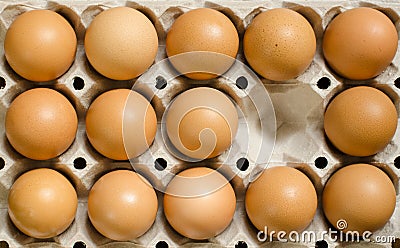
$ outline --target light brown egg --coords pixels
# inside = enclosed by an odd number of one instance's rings
[[[166,125],[168,138],[174,146],[180,153],[193,159],[200,160],[217,156],[229,148],[236,134],[238,126],[238,116],[236,108],[230,99],[224,94],[216,89],[205,87],[199,87],[185,91],[176,97],[168,109],[166,116]]]
[[[237,31],[230,19],[219,11],[207,8],[202,8],[189,11],[178,17],[168,32],[166,40],[166,52],[172,63],[176,69],[190,78],[200,80],[204,80],[214,78],[222,74],[228,70],[234,62],[239,48],[239,39]],[[182,55],[180,54],[196,52],[192,54]],[[172,57],[175,55],[181,55],[174,58]]]
[[[95,17],[86,31],[84,43],[85,47],[86,55],[90,63],[100,74],[111,79],[118,80],[128,80],[136,77],[142,74],[150,67],[154,60],[158,49],[158,38],[157,33],[151,21],[142,13],[134,9],[127,7],[116,7],[104,11]]]
[[[167,219],[170,224],[177,232],[186,237],[197,240],[207,239],[216,236],[225,230],[232,220],[236,206],[236,199],[234,190],[225,177],[218,172],[212,169],[204,167],[198,167],[185,170],[181,172],[173,178],[167,187],[164,197],[164,212]]]
[[[364,231],[373,232],[384,226],[391,216],[395,208],[396,200],[396,194],[394,186],[391,180],[383,171],[376,167],[368,164],[353,164],[340,169],[332,175],[325,186],[322,199],[323,203],[323,208],[325,215],[331,224],[336,228],[345,232],[352,231],[358,231],[361,236]]]
[[[315,214],[317,206],[317,196],[316,191],[312,183],[307,176],[298,170],[290,167],[275,167],[267,169],[253,182],[249,186],[246,193],[245,204],[248,217],[256,228],[261,231],[267,230],[268,234],[275,235],[282,230],[288,234],[292,231],[301,232],[310,224]],[[273,231],[276,233],[271,233]]]
[[[396,109],[390,98],[381,91],[371,87],[363,86],[359,86],[345,90],[335,97],[328,106],[324,118],[324,127],[327,136],[334,146],[344,153],[354,156],[368,156],[373,155],[384,149],[391,140],[396,130],[398,117]]]
[[[158,206],[157,196],[152,186],[147,180],[135,172],[124,170],[118,170],[109,173],[103,176],[95,183],[90,191],[88,199],[88,214],[91,221],[96,230],[106,237],[114,240],[123,241],[133,240],[142,235],[151,227],[155,220]]]
[[[262,76],[270,80],[281,81],[292,79],[300,75],[308,68],[312,61],[316,50],[316,40],[314,31],[309,22],[300,14],[292,10],[288,9],[279,8],[266,11],[256,16],[246,30],[243,41],[243,47],[246,59],[252,69]]]
[[[7,61],[13,70],[21,76],[29,80],[39,82],[53,80],[59,77],[65,73],[73,63],[75,56],[77,44],[77,39],[73,29],[66,19],[55,12],[48,10],[33,10],[24,13],[17,17],[7,31],[4,42],[4,50]]]
[[[77,129],[78,119],[74,108],[67,98],[58,92],[54,90],[46,88],[35,88],[22,93],[16,97],[8,108],[5,119],[5,130],[8,140],[15,150],[28,158],[36,160],[45,160],[55,158],[67,150],[74,141]]]
[[[17,228],[25,234],[32,237],[42,239],[54,237],[60,234],[66,230],[74,220],[77,208],[77,195],[74,188],[68,180],[61,174],[52,169],[42,168],[26,172],[17,179],[12,186],[8,196],[8,210],[10,218]]]
[[[396,53],[398,44],[398,36],[397,31],[393,23],[386,15],[379,11],[371,8],[362,7],[345,11],[334,18],[327,27],[324,34],[323,43],[323,52],[326,60],[330,66],[335,72],[344,77],[355,80],[363,80],[372,78],[382,73],[391,62]]]
[[[157,128],[157,120],[155,112],[152,106],[143,96],[136,92],[126,89],[117,89],[103,93],[93,101],[88,110],[86,116],[86,130],[87,136],[92,146],[102,155],[115,160],[125,160],[136,157],[145,152],[154,140]]]

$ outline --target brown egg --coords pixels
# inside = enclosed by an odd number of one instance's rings
[[[246,59],[252,69],[262,76],[270,80],[281,81],[292,79],[300,75],[308,68],[312,61],[316,50],[316,40],[314,31],[309,22],[300,14],[292,10],[288,9],[279,8],[266,11],[256,16],[246,30],[243,41],[243,47]]]
[[[126,89],[117,89],[103,93],[93,101],[88,110],[86,116],[86,130],[87,136],[91,144],[98,152],[107,157],[116,160],[125,160],[136,157],[145,152],[154,140],[157,128],[157,120],[155,112],[152,106],[143,96],[136,92]]]
[[[396,28],[390,19],[380,11],[370,8],[357,8],[345,11],[334,18],[326,28],[323,40],[323,52],[326,60],[330,66],[335,72],[344,77],[355,80],[363,80],[372,78],[382,73],[391,62],[396,53],[398,44],[398,36]]]
[[[24,13],[17,17],[7,31],[4,42],[4,50],[7,61],[13,70],[21,76],[29,80],[39,82],[53,80],[59,77],[65,73],[73,63],[75,56],[77,44],[77,39],[73,29],[66,19],[55,12],[48,10],[33,10]]]
[[[275,167],[267,169],[253,182],[249,186],[246,193],[245,203],[247,214],[253,224],[258,230],[263,231],[267,230],[268,234],[276,235],[279,232],[283,231],[288,234],[292,231],[301,232],[310,224],[315,214],[317,206],[317,196],[316,191],[312,183],[305,174],[294,168],[281,166],[283,167]],[[276,233],[271,233],[273,231]]]
[[[46,88],[36,88],[24,92],[15,98],[9,107],[6,114],[5,121],[5,130],[8,140],[15,150],[28,158],[36,160],[45,160],[55,158],[67,150],[74,141],[77,129],[78,119],[74,108],[66,97],[54,90]]]
[[[77,195],[74,188],[68,180],[61,174],[52,169],[42,168],[29,171],[20,176],[14,183],[8,195],[8,210],[10,218],[17,228],[25,234],[32,237],[42,239],[54,237],[60,234],[66,230],[74,220],[77,208]]]
[[[336,148],[345,153],[352,156],[368,156],[373,155],[384,149],[391,140],[396,130],[398,117],[396,109],[390,98],[381,91],[371,87],[363,86],[359,86],[348,89],[342,92],[333,99],[326,109],[324,120],[324,126],[326,134],[329,139]]]
[[[192,79],[203,80],[214,78],[222,74],[228,70],[234,62],[238,51],[239,43],[239,39],[237,31],[231,20],[219,11],[207,8],[202,8],[189,11],[178,17],[168,32],[166,40],[166,52],[172,63],[177,70]],[[195,52],[191,54],[181,55],[188,52]],[[175,55],[180,55],[174,58]]]
[[[90,191],[88,199],[88,214],[91,221],[96,230],[106,237],[114,240],[123,241],[133,240],[142,235],[151,227],[155,220],[158,206],[157,196],[151,184],[144,178],[135,172],[124,170],[118,170],[109,173],[103,176],[95,183]]]
[[[142,13],[134,9],[127,7],[116,7],[104,11],[95,17],[86,31],[84,43],[85,47],[86,55],[90,63],[100,74],[111,79],[118,80],[128,80],[137,77],[146,71],[152,64],[156,56],[158,48],[158,38],[157,33],[151,21]]]
[[[393,184],[389,177],[381,170],[374,166],[367,164],[354,164],[340,169],[335,173],[331,177],[326,184],[323,193],[322,202],[323,200],[323,208],[325,215],[331,224],[336,228],[345,232],[352,231],[358,231],[361,236],[364,231],[373,232],[384,226],[391,216],[395,208],[396,200],[396,192]]]
[[[229,148],[236,134],[238,126],[238,116],[236,108],[230,99],[224,94],[216,89],[205,87],[198,87],[186,91],[177,96],[169,107],[166,117],[166,125],[168,138],[174,146],[180,153],[193,159],[200,160],[217,156]]]
[[[232,187],[223,175],[212,169],[204,167],[196,167],[181,172],[172,179],[167,188],[164,197],[164,212],[167,219],[170,224],[178,233],[189,238],[199,240],[211,238],[219,234],[225,230],[232,220],[236,206],[236,197]]]

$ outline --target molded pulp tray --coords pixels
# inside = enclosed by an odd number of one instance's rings
[[[88,219],[86,209],[88,192],[95,181],[108,172],[119,168],[132,169],[130,162],[115,162],[100,155],[91,147],[85,134],[85,112],[92,101],[103,92],[116,88],[132,88],[136,80],[112,81],[98,74],[89,64],[84,53],[83,41],[85,30],[96,15],[108,7],[127,6],[137,9],[147,15],[155,25],[159,38],[159,50],[155,63],[165,59],[165,38],[168,30],[179,15],[193,8],[205,7],[214,8],[226,14],[236,26],[241,40],[245,29],[255,15],[264,10],[280,7],[290,8],[299,12],[309,20],[315,30],[317,41],[317,52],[311,65],[306,72],[295,79],[284,82],[262,81],[271,98],[276,114],[276,142],[269,166],[285,165],[299,168],[312,180],[320,197],[324,184],[332,173],[344,165],[360,162],[372,163],[382,168],[392,179],[398,192],[398,181],[400,174],[400,158],[394,162],[400,151],[399,129],[385,150],[372,157],[360,158],[343,155],[327,142],[323,129],[323,115],[326,105],[334,95],[347,88],[356,85],[370,85],[383,91],[391,98],[399,111],[400,88],[399,49],[392,64],[379,76],[372,80],[359,82],[344,80],[330,71],[323,59],[321,45],[323,30],[335,15],[347,9],[362,6],[377,8],[389,16],[399,29],[400,3],[394,1],[295,1],[291,2],[273,1],[166,1],[0,1],[0,137],[0,241],[0,247],[60,247],[92,247],[157,247],[166,247],[164,241],[171,247],[247,247],[267,246],[286,247],[303,246],[314,247],[315,243],[290,243],[268,242],[262,243],[257,240],[257,232],[246,216],[244,205],[244,195],[253,171],[257,169],[254,156],[246,157],[242,137],[238,136],[232,146],[233,157],[227,157],[225,153],[215,159],[193,164],[183,162],[172,156],[165,148],[159,131],[149,151],[133,160],[136,169],[158,187],[166,187],[173,174],[193,166],[208,166],[216,169],[224,161],[221,171],[224,175],[235,176],[231,182],[237,197],[237,206],[233,221],[223,233],[214,238],[204,241],[194,241],[180,235],[171,228],[164,217],[162,207],[162,194],[158,192],[159,208],[155,223],[147,233],[132,242],[115,242],[104,237],[95,230]],[[3,43],[6,31],[14,19],[23,12],[32,9],[51,9],[63,15],[74,26],[78,39],[78,48],[75,62],[67,73],[54,82],[37,84],[23,79],[11,70],[4,58]],[[56,159],[40,162],[27,159],[16,152],[7,142],[4,132],[4,117],[10,102],[19,94],[28,89],[39,86],[53,88],[65,95],[73,104],[79,116],[79,125],[75,143],[62,155]],[[30,169],[48,167],[58,170],[69,178],[77,190],[79,201],[76,219],[66,231],[57,237],[46,240],[33,239],[19,232],[9,219],[7,211],[7,197],[9,189],[18,176]],[[159,123],[166,106],[174,96],[193,85],[185,83],[186,78],[176,78],[163,89],[158,91],[152,103],[156,110]],[[209,81],[208,85],[222,90],[241,106],[242,110],[251,112],[247,105],[243,104],[245,97],[242,91],[235,84],[222,78]],[[373,235],[391,235],[400,238],[400,204],[397,196],[396,210],[388,223]],[[307,230],[320,233],[330,227],[322,212],[320,201],[317,213]],[[326,240],[329,246],[380,246],[391,247],[392,242],[377,244],[372,243],[348,244]],[[243,171],[237,168],[236,160],[245,156],[249,162],[249,168]],[[155,168],[154,156],[167,161],[167,167],[160,171]],[[155,85],[158,74],[152,73],[147,82]],[[245,63],[241,45],[237,59]]]

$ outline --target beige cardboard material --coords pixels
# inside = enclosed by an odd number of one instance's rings
[[[395,80],[400,77],[399,67],[400,63],[399,50],[391,65],[378,77],[370,81],[358,82],[343,80],[330,71],[325,64],[322,56],[321,41],[324,28],[335,15],[347,9],[362,6],[378,8],[388,15],[399,29],[400,4],[396,0],[380,1],[230,1],[175,0],[171,1],[62,1],[0,1],[0,75],[5,81],[5,86],[0,89],[0,156],[6,164],[0,171],[0,240],[6,241],[10,247],[73,247],[76,242],[81,241],[88,247],[155,247],[158,241],[165,241],[172,247],[234,247],[240,241],[245,241],[249,247],[265,246],[270,247],[314,247],[315,243],[290,244],[271,242],[261,243],[257,240],[257,231],[247,219],[244,207],[244,193],[253,173],[266,165],[254,165],[255,157],[249,157],[250,168],[243,172],[236,168],[236,161],[241,155],[246,146],[242,146],[240,135],[235,141],[231,149],[238,156],[229,158],[220,169],[227,177],[234,176],[232,182],[237,198],[237,207],[233,221],[229,227],[217,237],[201,242],[195,242],[179,235],[168,224],[162,212],[162,193],[158,194],[160,205],[156,221],[150,230],[140,238],[131,242],[121,243],[113,242],[96,232],[88,219],[86,207],[88,192],[95,181],[107,172],[120,168],[132,168],[128,162],[115,162],[103,157],[92,148],[85,134],[84,118],[85,112],[92,101],[101,93],[114,88],[131,88],[136,80],[118,82],[104,78],[91,67],[85,57],[83,43],[84,33],[94,16],[104,9],[117,6],[127,6],[140,10],[149,17],[157,29],[160,45],[155,64],[165,58],[165,36],[173,21],[181,14],[193,8],[208,7],[220,10],[232,20],[242,38],[246,27],[256,14],[267,9],[279,7],[291,8],[302,14],[311,22],[317,36],[317,50],[314,60],[308,70],[297,78],[286,82],[274,82],[263,79],[262,82],[270,95],[276,114],[276,142],[269,166],[287,165],[299,168],[310,177],[316,187],[319,197],[326,181],[333,172],[344,165],[359,162],[367,162],[377,164],[390,175],[396,186],[397,193],[400,170],[394,166],[394,159],[400,155],[400,135],[398,130],[393,140],[386,149],[373,157],[357,158],[343,155],[326,142],[323,129],[323,115],[325,107],[333,96],[351,85],[371,85],[387,93],[399,110],[400,89],[395,86]],[[79,126],[76,140],[68,150],[57,159],[41,162],[26,159],[14,151],[6,140],[4,132],[4,119],[6,110],[12,100],[21,92],[39,85],[56,89],[67,97],[75,107],[79,117]],[[15,18],[23,12],[32,9],[48,9],[56,11],[68,19],[75,29],[78,39],[78,48],[75,61],[69,71],[55,82],[39,84],[29,82],[13,72],[4,59],[3,43],[6,30]],[[38,167],[47,167],[54,168],[67,176],[73,183],[78,193],[79,201],[77,216],[73,223],[63,234],[48,240],[37,240],[20,233],[9,219],[7,212],[7,194],[14,180],[24,172]],[[166,186],[171,178],[170,172],[175,173],[193,165],[178,160],[166,151],[158,131],[156,139],[149,151],[133,161],[136,169],[146,176],[154,185],[161,188]],[[160,122],[166,106],[174,96],[188,87],[184,83],[184,79],[176,79],[163,90],[157,93],[158,99],[152,100]],[[390,221],[374,235],[393,235],[400,238],[400,219],[399,200],[397,200],[397,207]],[[245,98],[241,90],[222,78],[213,81],[213,86],[224,91],[240,105]],[[329,227],[319,204],[316,216],[307,230],[320,233]],[[168,166],[164,171],[159,171],[154,168],[154,156],[167,160]],[[229,157],[224,154],[219,158],[204,162],[207,167],[218,168],[222,160]],[[329,163],[324,169],[318,169],[314,164],[317,157],[325,157]],[[324,77],[329,78],[330,84],[326,89],[320,89],[318,81]],[[77,158],[83,158],[86,162],[86,168],[78,169]],[[375,244],[361,244],[361,246],[391,247],[391,243]],[[327,241],[330,247],[347,245],[342,243]],[[243,50],[239,49],[238,60],[244,62]],[[76,78],[83,79],[83,88],[79,89],[79,82]],[[244,110],[249,109],[248,105],[242,104]],[[254,134],[249,139],[258,137]]]

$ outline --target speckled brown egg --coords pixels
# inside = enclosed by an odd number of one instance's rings
[[[85,47],[86,55],[90,63],[100,74],[111,79],[118,80],[128,80],[137,77],[146,71],[152,64],[156,56],[158,48],[158,37],[155,28],[150,20],[142,13],[134,9],[127,7],[116,7],[105,10],[95,17],[86,31],[84,43]]]
[[[239,39],[237,31],[235,27],[228,17],[216,10],[207,8],[201,8],[188,11],[177,18],[168,32],[166,40],[166,52],[172,63],[178,71],[193,79],[202,80],[214,78],[228,70],[234,62],[239,46]],[[190,52],[195,52],[192,54],[181,55]]]
[[[99,96],[93,101],[88,110],[86,116],[86,130],[87,136],[92,146],[102,155],[115,160],[125,160],[136,157],[145,152],[154,140],[157,128],[157,120],[155,112],[149,101],[144,97],[138,93],[127,89],[115,89],[104,93]]]
[[[45,168],[41,168],[26,172],[17,179],[12,186],[8,196],[8,212],[12,221],[18,229],[27,235],[35,238],[44,239],[54,237],[60,234],[66,230],[74,220],[77,208],[77,195],[74,188],[68,180],[61,174],[54,170]]]
[[[362,86],[358,86],[346,90],[337,95],[328,106],[324,118],[324,123],[325,133],[333,145],[341,151],[349,155],[356,156],[368,156],[373,155],[382,150],[386,147],[393,137],[397,127],[397,120],[398,118],[396,109],[390,98],[385,94],[379,90],[372,87]]]
[[[109,173],[103,176],[95,183],[90,191],[88,199],[88,214],[91,222],[96,229],[98,231],[107,238],[120,241],[134,240],[142,235],[151,227],[155,220],[158,206],[157,196],[151,184],[143,177],[133,171],[123,170],[118,170]]]
[[[340,169],[332,175],[326,184],[322,195],[323,208],[325,215],[331,224],[336,228],[345,232],[352,231],[357,231],[361,234],[365,231],[373,232],[384,226],[392,215],[394,211],[396,203],[396,192],[393,184],[389,177],[381,170],[374,166],[367,164],[353,164]]]
[[[348,10],[338,15],[330,22],[325,31],[323,39],[323,52],[326,60],[330,66],[335,72],[344,77],[355,80],[363,80],[372,78],[382,73],[391,62],[396,53],[398,44],[398,35],[394,24],[385,14],[375,9],[363,7]]]
[[[249,186],[246,193],[245,204],[248,217],[256,228],[261,231],[267,230],[267,235],[274,235],[273,230],[276,234],[282,230],[288,234],[292,231],[301,232],[310,224],[315,214],[317,206],[317,196],[316,191],[312,183],[307,176],[298,170],[290,167],[281,166],[267,169],[253,182]]]
[[[77,44],[77,39],[74,30],[65,18],[53,11],[47,10],[32,10],[19,15],[11,25],[7,31],[4,41],[4,52],[8,63],[15,72],[26,79],[39,82],[53,80],[59,77],[65,73],[73,63],[75,56]]]
[[[164,213],[169,223],[177,232],[186,237],[197,240],[207,239],[216,236],[225,230],[232,220],[236,206],[236,199],[234,190],[225,177],[218,172],[212,169],[204,167],[198,167],[185,170],[175,176],[168,185],[164,197]]]
[[[186,91],[177,96],[169,107],[166,116],[166,129],[168,137],[175,148],[185,156],[180,156],[176,153],[179,157],[198,160],[215,157],[219,155],[231,146],[233,140],[236,134],[238,126],[238,113],[232,101],[223,93],[215,89],[207,87],[198,87]]]
[[[45,160],[54,158],[60,155],[67,150],[74,141],[77,129],[78,119],[74,108],[67,98],[60,93],[54,90],[46,88],[35,88],[22,93],[15,98],[10,105],[6,113],[5,122],[5,130],[8,140],[14,149],[21,154],[31,159],[38,160]]]
[[[312,61],[316,50],[316,39],[314,31],[309,22],[300,14],[292,10],[288,9],[279,8],[266,11],[257,15],[252,21],[246,30],[243,41],[243,47],[246,59],[252,69],[262,76],[270,80],[281,81],[292,79],[300,75],[308,68]]]

